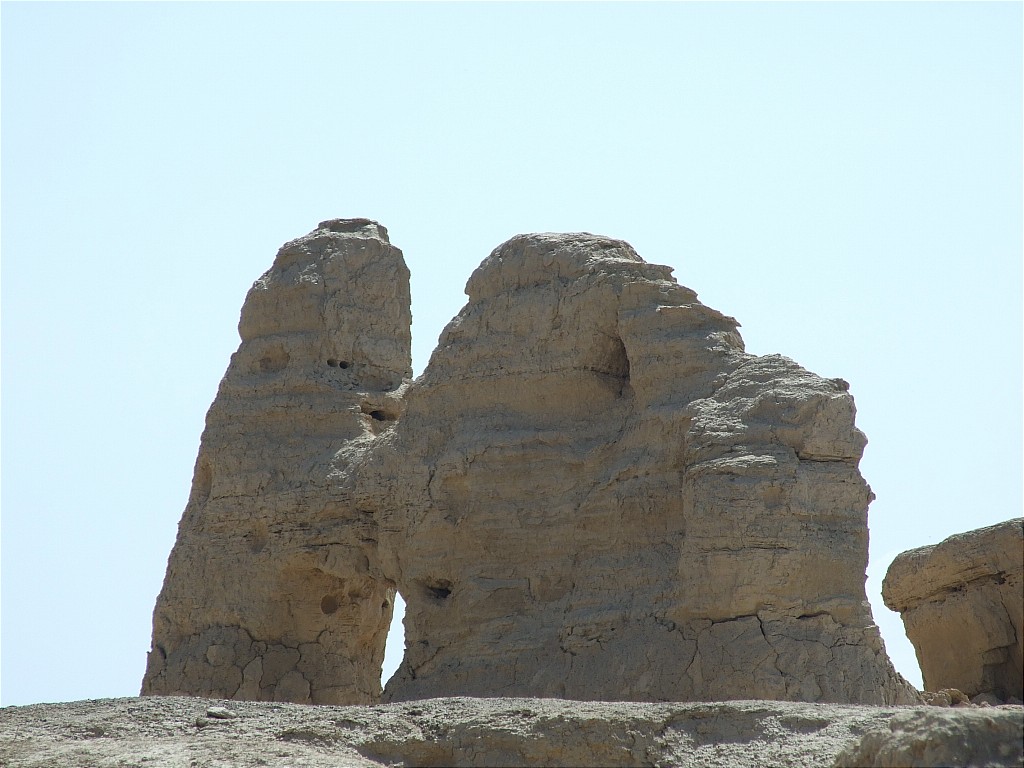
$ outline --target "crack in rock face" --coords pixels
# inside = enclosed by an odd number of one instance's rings
[[[882,704],[913,703],[918,695],[891,667],[864,593],[870,490],[857,469],[866,439],[854,424],[855,406],[845,381],[816,376],[785,357],[747,355],[734,319],[704,305],[664,267],[646,263],[623,241],[583,233],[518,235],[497,248],[468,279],[468,303],[445,329],[423,375],[411,382],[408,270],[382,226],[362,219],[331,221],[285,246],[246,299],[239,328],[242,339],[207,418],[194,483],[154,616],[154,642],[142,692],[322,703],[362,703],[446,696],[522,696],[631,701],[761,699]],[[378,680],[395,590],[406,598],[406,658],[382,695]]]

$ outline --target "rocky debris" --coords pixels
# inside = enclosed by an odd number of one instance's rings
[[[1003,704],[1004,702],[992,694],[982,693],[970,699],[970,703],[980,706],[997,706]],[[1022,704],[1020,700],[1013,701],[1012,699],[1004,703],[1017,704]],[[926,692],[921,694],[924,696]]]
[[[875,723],[856,743],[844,748],[835,761],[835,768],[861,768],[868,766],[1024,766],[1024,716],[1019,707],[998,710],[955,710],[915,709],[900,711],[889,718],[887,723]]]
[[[312,706],[232,701],[237,718],[196,723],[210,707],[209,700],[171,697],[148,697],[0,708],[0,763],[7,768],[120,768],[126,766],[236,768],[324,768],[390,766],[676,766],[680,768],[787,766],[1021,766],[1023,758],[1024,708],[1017,706],[945,709],[748,701],[678,704],[582,702],[547,699],[484,699],[452,698],[373,706]]]
[[[154,615],[153,645],[142,689],[145,694],[187,694],[226,698],[323,703],[360,703],[378,700],[385,639],[392,615],[393,587],[377,572],[376,523],[327,479],[351,460],[342,447],[374,443],[383,427],[399,414],[402,383],[411,376],[409,279],[401,252],[390,244],[384,227],[366,220],[333,220],[280,248],[272,268],[253,285],[241,310],[240,341],[207,416],[192,487]]]
[[[936,692],[921,691],[921,697],[924,703],[933,706],[945,707],[966,705],[973,702],[968,696],[958,689],[947,688]]]
[[[927,692],[955,688],[972,698],[986,693],[999,701],[1024,699],[1024,519],[1019,518],[950,537],[936,545],[919,548],[900,554],[892,563],[883,582],[883,597],[887,606],[901,614],[909,638],[915,647]]]
[[[520,235],[497,248],[467,282],[468,303],[446,328],[423,376],[409,385],[409,274],[382,226],[366,220],[336,220],[284,247],[247,297],[239,327],[242,339],[208,416],[192,489],[154,617],[154,641],[142,692],[318,703],[369,703],[378,700],[380,667],[395,586],[406,597],[406,656],[384,697],[391,701],[453,695],[562,697],[583,700],[702,701],[752,698],[884,704],[917,702],[917,693],[891,668],[864,592],[870,490],[857,469],[866,438],[854,425],[855,408],[846,381],[818,377],[785,357],[746,355],[735,320],[700,303],[665,267],[646,263],[623,241],[586,234]]]
[[[384,693],[391,701],[448,695],[551,696],[585,700],[690,701],[758,698],[883,704],[917,702],[916,693],[890,666],[864,593],[870,490],[857,470],[866,437],[854,426],[855,407],[845,382],[820,378],[781,356],[746,355],[735,320],[698,302],[695,292],[676,283],[669,267],[645,263],[626,242],[587,234],[541,234],[517,236],[495,250],[469,278],[467,304],[442,334],[427,369],[405,393],[405,412],[388,439],[373,447],[356,477],[360,506],[377,511],[384,568],[406,600],[406,657]]]

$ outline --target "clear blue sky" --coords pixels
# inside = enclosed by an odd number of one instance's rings
[[[848,379],[870,442],[861,467],[878,498],[871,506],[870,599],[896,667],[918,684],[921,679],[898,618],[880,605],[880,577],[896,552],[1022,514],[1022,7],[1021,3],[565,4],[64,4],[2,3],[2,659],[2,704],[136,695],[144,668],[152,611],[187,494],[205,413],[234,348],[239,308],[252,281],[268,268],[279,245],[331,217],[371,216],[385,224],[413,270],[414,368],[421,371],[443,325],[460,309],[465,280],[492,248],[517,232],[585,230],[627,239],[647,261],[666,264],[708,304],[739,319],[750,352],[786,354],[817,373]]]

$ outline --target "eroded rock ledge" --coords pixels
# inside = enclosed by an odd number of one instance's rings
[[[647,264],[623,241],[583,233],[518,235],[496,249],[469,278],[467,304],[445,329],[423,376],[410,383],[408,271],[382,226],[366,220],[333,220],[284,247],[242,307],[241,343],[208,416],[192,491],[155,613],[153,646],[143,692],[321,703],[375,702],[391,599],[396,589],[406,598],[406,656],[383,698],[392,701],[442,696],[551,696],[587,700],[680,701],[752,699],[890,704],[916,702],[916,692],[892,669],[864,594],[870,490],[857,469],[866,438],[854,425],[855,406],[844,381],[821,378],[784,357],[747,355],[734,319],[704,305],[663,266]]]
[[[902,553],[892,563],[883,582],[883,597],[887,606],[901,613],[908,637],[914,644],[927,692],[953,687],[972,697],[987,695],[999,700],[1024,699],[1024,519],[1019,518],[949,537],[937,545],[918,548]]]
[[[175,768],[197,765],[239,768],[373,768],[379,766],[674,766],[678,768],[760,768],[764,766],[985,766],[992,768],[1019,766],[1024,760],[1024,707],[975,708],[885,707],[750,701],[710,704],[665,704],[580,702],[549,699],[483,699],[451,698],[376,706],[312,706],[159,697],[0,708],[0,763],[8,768],[111,768],[129,765]]]

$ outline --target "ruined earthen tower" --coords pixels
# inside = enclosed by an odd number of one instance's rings
[[[663,701],[756,698],[886,704],[914,701],[914,691],[891,667],[864,595],[869,490],[857,467],[865,443],[845,381],[819,378],[785,357],[746,355],[735,320],[705,306],[664,267],[645,263],[626,242],[585,234],[521,235],[498,247],[467,283],[468,303],[446,328],[423,376],[409,383],[409,274],[382,226],[365,220],[334,220],[286,246],[246,300],[240,325],[242,341],[208,416],[192,491],[155,613],[153,648],[142,692],[332,703],[374,702],[394,590],[406,599],[406,659],[382,696],[391,700],[457,695]]]

